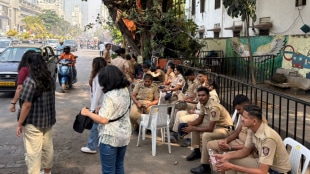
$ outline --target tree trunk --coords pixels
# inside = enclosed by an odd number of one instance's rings
[[[256,85],[256,81],[254,72],[254,68],[253,57],[251,45],[251,39],[249,35],[249,16],[247,16],[246,21],[246,26],[247,24],[246,31],[247,29],[246,33],[248,42],[249,52],[250,69],[251,73],[252,83],[254,85]]]
[[[135,42],[132,36],[132,34],[128,29],[124,22],[123,21],[120,17],[120,15],[117,10],[117,8],[109,8],[109,13],[112,19],[115,23],[117,27],[121,32],[134,51],[137,55],[141,55],[141,54],[140,50],[138,46]]]

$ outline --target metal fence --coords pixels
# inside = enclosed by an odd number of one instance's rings
[[[257,105],[261,107],[268,121],[268,124],[282,136],[282,138],[291,137],[298,141],[310,149],[310,136],[306,136],[306,132],[310,132],[310,122],[309,124],[310,115],[306,113],[310,113],[310,103],[305,101],[300,100],[281,93],[277,92],[258,86],[254,86],[247,83],[224,75],[220,75],[212,72],[208,72],[208,78],[215,80],[218,86],[218,92],[221,103],[224,106],[232,113],[234,109],[232,103],[234,96],[238,94],[242,94],[246,95],[250,99],[252,103]],[[184,66],[184,69],[191,69],[197,72],[202,69],[192,67]]]
[[[213,53],[208,52],[201,54],[200,58],[185,59],[181,59],[183,65],[202,69],[219,74],[227,75],[228,76],[248,83],[252,82],[250,68],[250,61],[249,57],[215,57],[218,55],[223,55],[220,53]],[[253,61],[254,73],[257,84],[264,83],[265,80],[269,80],[273,75],[278,67],[276,67],[275,62],[275,57],[272,55],[266,55],[262,56],[254,56]]]

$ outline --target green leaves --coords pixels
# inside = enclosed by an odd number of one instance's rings
[[[256,20],[256,0],[223,0],[223,4],[224,6],[227,10],[227,14],[232,17],[241,17],[242,21],[245,21],[247,16],[248,16],[253,19],[252,20],[254,23]]]

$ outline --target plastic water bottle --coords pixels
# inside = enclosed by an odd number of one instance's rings
[[[214,153],[212,149],[208,149],[209,157],[210,155],[210,160],[212,165],[216,164],[216,160],[214,156],[213,155]]]

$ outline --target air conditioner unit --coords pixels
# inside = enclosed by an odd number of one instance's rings
[[[270,23],[271,23],[270,17],[261,17],[263,18],[259,18],[259,24]]]

